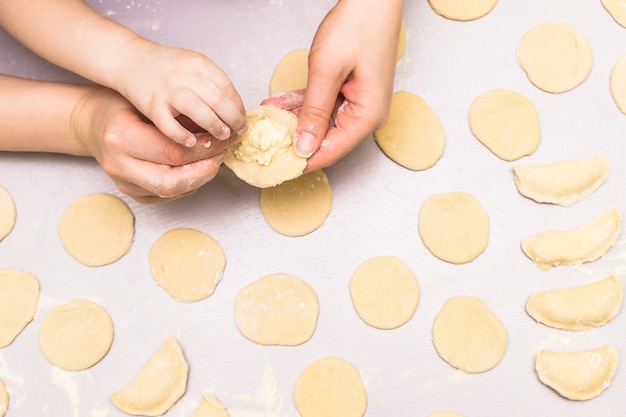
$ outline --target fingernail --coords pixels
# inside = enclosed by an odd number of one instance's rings
[[[294,147],[296,152],[299,156],[306,158],[310,157],[314,152],[316,150],[317,142],[314,136],[309,132],[299,132],[296,136],[294,143]]]
[[[194,147],[197,141],[195,136],[194,135],[190,135],[186,140],[185,142],[185,146],[188,147]]]

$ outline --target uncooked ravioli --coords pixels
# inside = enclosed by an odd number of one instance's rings
[[[413,315],[419,302],[420,290],[418,282],[415,276],[408,266],[398,258],[391,256],[378,256],[367,260],[358,266],[351,278],[349,288],[354,307],[361,318],[367,324],[380,329],[390,329],[398,327],[406,323]]]
[[[622,26],[626,27],[626,0],[602,0],[602,3],[605,8],[617,23],[618,23]]]
[[[391,103],[389,120],[384,127],[374,132],[374,137],[381,150],[393,161],[406,168],[413,170],[424,170],[430,168],[442,157],[446,143],[446,136],[443,125],[435,112],[420,96],[404,91],[400,91],[393,94]]]
[[[271,77],[269,90],[271,96],[277,94],[305,88],[307,84],[308,70],[308,58],[309,50],[305,48],[290,51],[282,57],[276,66]]]
[[[269,188],[261,189],[260,205],[263,216],[270,227],[279,233],[288,236],[302,236],[312,232],[320,227],[326,219],[332,208],[333,192],[327,177],[321,169],[303,175],[297,178]]]
[[[452,366],[467,373],[480,373],[490,370],[500,362],[508,345],[508,332],[500,320],[487,306],[482,300],[469,296],[457,296],[447,300],[434,321],[432,329],[432,336],[433,342],[439,356]]]
[[[314,291],[307,283],[296,277],[288,274],[276,273],[260,278],[240,290],[235,300],[235,314],[237,327],[244,336],[256,343],[263,345],[283,345],[292,346],[299,345],[310,339],[314,332],[316,327],[319,311],[318,299]]]
[[[367,407],[367,394],[358,369],[345,360],[335,357],[325,357],[310,364],[299,375],[294,388],[294,399],[296,407],[301,417],[321,417],[330,416],[353,417],[362,417]]]
[[[15,269],[0,269],[0,348],[4,347],[12,343],[19,333],[24,329],[26,325],[32,321],[37,309],[40,293],[40,288],[39,283],[36,277],[29,273]]]
[[[428,0],[433,10],[438,14],[448,19],[460,21],[471,21],[482,17],[488,14],[496,5],[499,0],[475,0],[471,1],[463,0]]]
[[[128,206],[119,198],[105,193],[97,193],[82,196],[71,203],[61,216],[58,227],[58,233],[67,252],[80,262],[88,266],[101,266],[117,261],[129,251],[134,241],[134,216]]]
[[[16,210],[15,203],[10,193],[4,188],[0,186],[0,242],[13,230],[16,222]]]
[[[498,89],[485,92],[474,99],[469,111],[469,125],[474,136],[493,153],[500,158],[507,161],[512,161],[534,153],[540,142],[541,132],[538,114],[533,104],[524,96],[514,91]]]
[[[9,399],[8,393],[5,385],[3,381],[1,379],[0,382],[0,417],[3,417],[8,409]]]
[[[74,371],[84,370],[98,363],[108,352],[112,343],[114,333],[112,320],[107,311],[94,302],[84,299],[79,299],[53,308],[47,315],[42,323],[39,334],[39,342],[41,350],[45,357],[54,365],[65,370]]]
[[[626,114],[626,55],[623,55],[614,65],[611,71],[609,81],[610,92],[614,101],[621,112]]]
[[[210,236],[198,230],[186,228],[177,228],[164,233],[152,246],[149,253],[149,261],[154,279],[175,299],[184,302],[195,302],[209,297],[222,279],[226,263],[225,255],[219,243]]]
[[[518,61],[521,68],[525,71],[530,82],[540,89],[550,93],[562,93],[570,90],[581,84],[590,73],[592,65],[592,51],[588,41],[576,27],[564,22],[547,22],[535,26],[522,37],[518,44]]]

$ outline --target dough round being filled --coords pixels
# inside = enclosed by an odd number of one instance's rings
[[[128,206],[118,197],[104,193],[96,193],[82,196],[71,203],[61,216],[58,227],[58,233],[67,252],[80,262],[88,266],[100,266],[112,263],[118,260],[130,250],[134,240],[134,216]]]
[[[367,407],[367,395],[359,371],[351,364],[342,359],[334,357],[325,357],[311,364],[302,371],[295,384],[294,391],[294,399],[296,407],[301,417],[341,416],[346,417],[362,417]]]
[[[314,291],[307,283],[292,275],[277,273],[263,277],[241,289],[236,298],[235,307],[236,324],[241,333],[253,342],[263,345],[276,345],[295,346],[304,343],[310,339],[316,328],[319,311],[318,299]]]
[[[487,306],[482,300],[469,296],[457,296],[447,300],[434,321],[432,332],[433,342],[439,356],[452,366],[467,373],[481,373],[490,370],[500,362],[508,345],[508,332],[500,320]]]
[[[16,222],[16,210],[15,203],[10,193],[4,188],[0,186],[0,241],[10,234],[14,227]]]
[[[298,121],[297,117],[291,112],[275,107],[265,105],[247,112],[248,130],[242,137],[240,141],[230,146],[224,162],[238,177],[249,184],[259,188],[271,187],[300,176],[306,167],[307,160],[298,156],[295,152],[293,142]]]
[[[496,5],[499,0],[476,0],[472,1],[458,0],[429,0],[430,5],[435,12],[445,18],[458,21],[471,21],[482,17],[488,14]]]
[[[602,0],[602,3],[605,8],[617,23],[626,28],[626,0]]]
[[[425,246],[438,258],[451,263],[458,264],[470,262],[482,253],[487,246],[489,239],[489,217],[476,198],[469,194],[461,192],[436,194],[428,198],[421,207],[418,218],[418,231]]]
[[[442,157],[446,143],[446,136],[443,125],[435,112],[420,96],[404,91],[400,91],[393,94],[391,103],[389,120],[384,127],[374,132],[374,137],[381,150],[393,161],[406,168],[413,170],[424,170],[430,168]]]
[[[349,284],[349,288],[354,307],[362,320],[369,325],[381,329],[389,329],[396,328],[406,323],[413,315],[418,305],[420,296],[420,290],[418,282],[412,271],[398,258],[391,256],[378,256],[367,260],[360,265],[353,274]]]
[[[486,92],[476,97],[470,108],[469,115],[469,126],[474,136],[493,153],[500,158],[507,161],[512,161],[534,153],[540,143],[541,133],[538,114],[533,104],[526,98],[517,92],[499,89]]]
[[[149,261],[153,277],[174,299],[184,302],[195,302],[209,297],[222,279],[226,263],[224,252],[218,242],[208,235],[197,230],[186,228],[177,228],[164,233],[152,246],[149,253]]]
[[[614,65],[611,71],[609,81],[610,92],[613,99],[619,109],[622,113],[626,114],[626,55],[623,55]]]
[[[308,72],[308,58],[309,50],[305,48],[290,51],[282,57],[276,66],[271,77],[269,90],[271,96],[282,93],[305,88],[307,84]]]
[[[94,302],[84,299],[79,299],[53,308],[48,314],[42,323],[39,334],[39,341],[41,350],[45,357],[54,365],[65,370],[74,371],[84,370],[98,363],[108,352],[112,343],[114,334],[113,322],[107,311]]]
[[[529,80],[538,88],[549,93],[562,93],[570,90],[581,84],[590,73],[592,65],[592,52],[589,42],[576,27],[564,22],[547,22],[535,26],[522,37],[518,44],[518,63],[526,73]]]
[[[40,293],[40,288],[39,283],[36,277],[29,273],[15,269],[0,269],[0,348],[7,346],[18,336],[28,323],[32,321],[37,310]]]
[[[270,227],[278,233],[288,236],[302,236],[312,232],[320,227],[326,219],[332,208],[333,194],[330,184],[326,175],[321,169],[303,175],[297,178],[269,188],[261,189],[260,205],[263,216]]]
[[[0,382],[0,417],[3,417],[8,409],[9,398],[7,390],[5,385],[3,381],[1,379]]]

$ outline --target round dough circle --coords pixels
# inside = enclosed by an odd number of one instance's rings
[[[12,197],[8,191],[4,188],[0,186],[0,241],[10,234],[14,227],[16,222],[16,210],[15,203]]]
[[[452,366],[467,373],[480,373],[490,370],[500,362],[508,345],[508,334],[506,329],[499,319],[486,305],[482,300],[469,296],[457,296],[448,299],[434,321],[432,331],[433,343],[439,356]]]
[[[423,242],[433,255],[445,261],[456,264],[463,264],[471,261],[481,254],[487,246],[489,239],[489,217],[477,199],[469,194],[461,192],[435,194],[428,198],[421,207],[418,218],[418,231]]]
[[[226,260],[223,250],[217,241],[208,235],[197,230],[186,228],[177,228],[164,233],[152,246],[149,253],[149,261],[153,277],[174,299],[184,302],[195,302],[209,297],[222,279],[226,264]]]
[[[107,311],[94,302],[84,299],[78,299],[71,302],[53,308],[43,320],[39,334],[39,342],[41,350],[45,357],[54,365],[65,370],[74,371],[84,370],[98,363],[108,352],[112,343],[114,334],[113,322]]]
[[[396,328],[406,323],[413,315],[418,305],[420,296],[420,290],[418,282],[411,269],[398,258],[391,256],[378,256],[367,260],[360,265],[353,274],[349,284],[349,288],[354,307],[362,320],[369,325],[381,329],[389,329]]]
[[[616,22],[620,24],[621,26],[626,27],[626,0],[602,0],[602,4]]]
[[[100,266],[112,263],[118,260],[130,250],[134,240],[134,216],[128,206],[118,197],[104,193],[96,193],[82,196],[71,203],[61,216],[58,227],[58,233],[67,252],[80,262],[88,266]]]
[[[442,157],[446,142],[446,135],[442,124],[438,116],[422,98],[409,92],[400,91],[393,94],[391,103],[389,120],[384,127],[374,132],[374,137],[381,150],[391,159],[400,165],[412,170],[424,170],[430,168]]]
[[[7,390],[5,385],[3,381],[1,379],[0,382],[0,417],[3,417],[8,409],[9,398]]]
[[[622,113],[626,114],[626,55],[623,55],[614,65],[611,71],[609,84],[610,86],[610,92],[613,99],[619,109]]]
[[[236,298],[235,307],[236,324],[241,333],[253,342],[263,345],[278,345],[295,346],[304,343],[310,339],[315,330],[319,312],[318,298],[313,290],[307,283],[291,275],[278,273],[268,275],[253,282],[240,290]]]
[[[317,229],[323,224],[331,210],[333,197],[332,189],[326,175],[321,169],[303,175],[295,179],[285,182],[274,187],[261,189],[260,205],[263,216],[270,227],[278,233],[288,236],[302,236],[312,232]]]
[[[327,416],[360,417],[364,415],[367,405],[367,395],[359,371],[351,364],[339,358],[333,357],[325,357],[311,364],[302,371],[295,384],[294,391],[294,399],[296,407],[301,417],[323,417]]]
[[[445,18],[458,21],[471,21],[482,17],[488,14],[496,5],[499,0],[477,0],[473,1],[455,0],[429,0],[430,5],[435,12]]]
[[[398,62],[401,58],[405,51],[406,47],[406,40],[407,36],[406,29],[404,22],[401,22],[400,30],[399,34],[397,51],[396,58],[396,62]]]
[[[24,329],[26,325],[32,321],[37,310],[40,293],[40,287],[37,278],[32,274],[22,271],[14,269],[0,269],[0,348],[4,347],[12,343],[19,333]]]
[[[276,66],[271,77],[269,90],[271,96],[277,94],[305,88],[307,84],[308,72],[308,58],[309,50],[305,48],[301,49],[296,49],[289,52],[283,56]]]
[[[589,42],[577,28],[567,23],[561,22],[547,22],[538,25],[529,30],[520,40],[518,46],[518,61],[520,66],[525,71],[530,82],[540,89],[550,93],[561,93],[566,92],[580,85],[590,73],[592,65],[592,52]]]
[[[540,142],[541,135],[538,112],[530,101],[519,93],[508,90],[492,90],[477,96],[470,107],[469,116],[469,125],[474,136],[493,153],[500,158],[507,161],[512,161],[534,153]]]

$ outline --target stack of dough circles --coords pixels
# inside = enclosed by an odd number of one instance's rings
[[[107,354],[113,341],[114,331],[113,323],[107,311],[97,304],[89,300],[83,299],[79,299],[53,308],[44,319],[40,328],[39,337],[40,348],[45,357],[55,366],[70,371],[79,371],[89,368],[97,363]]]
[[[413,315],[418,305],[420,296],[420,290],[418,282],[410,268],[398,258],[391,256],[378,256],[367,260],[358,266],[351,278],[349,288],[354,307],[362,320],[369,325],[381,329],[389,329],[396,328],[406,323]]]
[[[569,91],[581,84],[590,73],[592,65],[592,51],[589,43],[582,33],[575,27],[565,22],[547,22],[538,25],[529,30],[521,39],[518,44],[518,62],[532,84],[544,91],[551,93],[561,93]]]
[[[181,347],[176,339],[172,337],[167,337],[155,353],[150,357],[130,384],[110,396],[111,401],[121,410],[131,415],[150,416],[160,416],[166,412],[182,397],[186,390],[189,368]]]
[[[271,77],[269,90],[271,96],[282,93],[305,88],[307,84],[308,72],[308,58],[309,50],[305,48],[301,48],[290,51],[282,57],[276,66]]]
[[[248,131],[242,136],[240,141],[230,146],[224,162],[238,177],[249,184],[259,188],[271,187],[300,176],[306,167],[308,160],[297,155],[294,149],[293,142],[298,121],[297,117],[289,111],[267,105],[263,105],[246,113],[249,126]]]
[[[18,336],[28,323],[32,321],[37,310],[40,293],[40,288],[39,283],[36,277],[29,273],[15,269],[0,269],[0,348],[7,346]]]
[[[474,136],[493,153],[500,158],[507,161],[512,161],[531,154],[539,147],[541,132],[538,113],[534,106],[527,98],[516,92],[509,90],[498,89],[486,92],[476,97],[470,108],[469,115],[469,126]]]
[[[8,409],[9,398],[7,390],[5,385],[3,381],[1,379],[0,382],[0,417],[3,417]]]
[[[430,197],[423,203],[418,216],[418,231],[424,244],[435,257],[454,264],[463,264],[471,261],[481,254],[487,246],[489,239],[489,217],[477,199],[470,194],[462,192],[436,194]]]
[[[481,373],[490,370],[500,362],[508,346],[508,332],[500,320],[487,306],[482,300],[469,296],[457,296],[447,300],[439,313],[435,318],[432,330],[432,337],[435,348],[440,357],[452,366],[467,373]]]
[[[96,193],[82,196],[71,203],[61,216],[58,227],[58,233],[67,252],[80,262],[88,266],[101,266],[115,262],[125,255],[130,249],[134,240],[134,216],[128,206],[118,197],[104,193]]]
[[[626,0],[602,0],[602,3],[605,8],[617,23],[626,28]]]
[[[391,103],[389,120],[384,127],[374,132],[374,137],[381,150],[393,161],[406,168],[413,170],[424,170],[433,166],[443,155],[446,143],[446,136],[444,128],[438,116],[433,110],[420,96],[404,91],[400,91],[393,94]]]
[[[10,193],[4,188],[0,186],[0,241],[10,234],[14,227],[16,222],[16,210],[15,203]]]
[[[488,14],[496,5],[499,0],[479,0],[475,1],[453,0],[429,0],[430,5],[435,12],[445,18],[458,21],[469,21],[478,19]]]
[[[280,273],[264,276],[241,289],[236,298],[235,307],[236,324],[241,333],[253,342],[263,345],[273,345],[294,346],[302,344],[310,339],[316,328],[319,311],[318,299],[314,291],[306,282],[292,275]]]
[[[293,237],[306,235],[319,228],[325,221],[332,208],[333,192],[326,175],[321,169],[303,175],[297,178],[269,188],[261,189],[260,205],[263,216],[270,227],[280,234]]]
[[[626,114],[626,55],[623,55],[614,65],[610,74],[609,84],[612,97],[617,106],[622,113]]]
[[[296,407],[301,417],[318,417],[327,416],[360,417],[364,415],[367,405],[367,394],[358,369],[345,360],[335,357],[325,357],[314,362],[305,368],[298,377],[294,389],[294,399]]]
[[[195,302],[209,297],[222,279],[226,263],[225,255],[219,243],[210,236],[198,230],[187,228],[177,228],[164,233],[152,246],[149,253],[149,261],[153,277],[174,299],[184,302]]]

